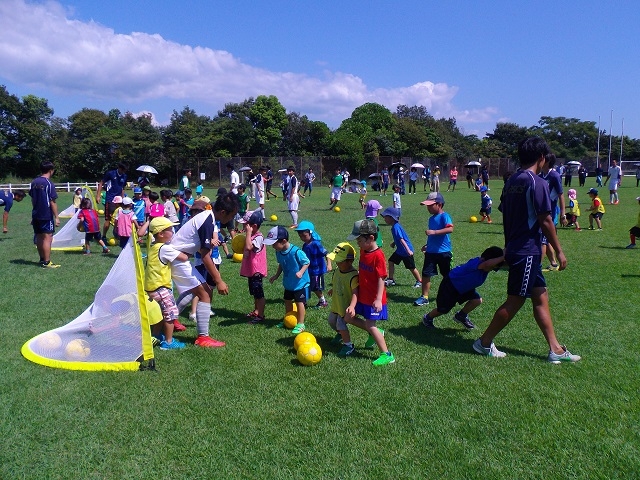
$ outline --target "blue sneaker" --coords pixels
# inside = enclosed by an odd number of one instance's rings
[[[417,306],[424,306],[429,304],[429,299],[424,297],[425,296],[422,296],[420,297],[414,301],[414,305]]]
[[[346,357],[352,354],[355,350],[353,343],[349,344],[351,345],[344,344],[341,349],[338,353],[337,355],[341,357]]]
[[[185,343],[179,341],[173,338],[171,343],[169,343],[165,340],[160,343],[160,349],[163,350],[185,349]]]

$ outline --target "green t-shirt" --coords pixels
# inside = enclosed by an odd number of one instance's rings
[[[247,193],[243,193],[243,194],[238,196],[239,202],[239,208],[238,212],[240,215],[244,215],[246,213],[249,200]]]
[[[344,183],[344,178],[343,176],[339,174],[334,176],[332,181],[333,183],[333,187],[342,187]]]

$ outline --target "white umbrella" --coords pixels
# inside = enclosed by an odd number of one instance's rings
[[[135,169],[138,171],[148,173],[156,174],[158,173],[156,169],[154,167],[147,165],[142,165]]]
[[[238,172],[247,172],[252,170],[252,168],[248,166],[245,166],[238,169]]]
[[[381,174],[377,173],[373,173],[371,174],[370,174],[368,178],[381,178],[382,176]]]
[[[411,168],[416,168],[425,169],[425,166],[423,164],[419,163],[415,163],[411,165]]]
[[[566,165],[575,166],[581,166],[581,162],[577,161],[570,161],[566,163],[568,164]]]
[[[471,161],[466,164],[467,167],[476,167],[481,166],[481,163],[477,161]]]
[[[361,184],[362,182],[361,180],[357,179],[351,179],[349,183],[357,184]]]

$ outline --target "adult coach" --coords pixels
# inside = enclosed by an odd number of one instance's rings
[[[98,185],[96,196],[99,200],[103,188],[105,191],[105,211],[102,235],[105,239],[109,229],[112,216],[118,206],[112,202],[116,196],[124,197],[124,190],[127,180],[126,172],[129,167],[123,162],[118,163],[117,169],[107,171]]]
[[[493,342],[494,338],[505,328],[524,304],[527,298],[531,298],[533,306],[533,315],[549,346],[548,361],[555,364],[580,361],[581,357],[570,353],[556,338],[549,307],[549,299],[545,281],[541,268],[541,233],[545,235],[549,243],[556,251],[560,270],[564,270],[568,264],[557,236],[551,215],[551,203],[548,184],[539,174],[547,161],[546,156],[551,153],[547,144],[540,137],[530,137],[520,142],[518,146],[520,169],[510,177],[504,187],[499,208],[503,214],[503,225],[505,241],[505,261],[509,267],[507,291],[507,299],[496,311],[491,322],[480,338],[474,342],[473,349],[480,354],[492,357],[505,357],[506,353],[498,350]]]
[[[26,194],[23,190],[18,189],[12,192],[5,190],[0,190],[0,206],[4,206],[3,221],[3,233],[8,233],[8,223],[9,213],[12,207],[14,201],[21,202],[25,198]]]
[[[617,161],[614,159],[611,165],[608,170],[607,176],[604,182],[605,186],[610,179],[609,188],[610,196],[610,200],[609,204],[613,204],[617,205],[619,202],[618,187],[621,185],[622,173],[620,166],[617,165]]]
[[[183,173],[183,177],[181,178],[179,190],[184,191],[187,189],[190,189],[191,185],[190,184],[190,179],[192,175],[192,173],[191,169],[185,169]]]
[[[292,218],[292,224],[290,228],[296,228],[298,225],[298,217],[299,201],[300,201],[298,192],[299,188],[299,184],[298,180],[295,176],[295,167],[291,164],[287,169],[287,173],[288,177],[286,197],[288,202],[288,209]]]
[[[43,161],[40,166],[41,175],[33,180],[31,183],[29,194],[32,200],[32,224],[35,237],[36,246],[39,254],[41,267],[46,268],[57,268],[61,266],[51,262],[50,257],[51,245],[55,229],[60,223],[56,201],[57,197],[55,186],[50,179],[54,171],[54,165],[49,161]]]

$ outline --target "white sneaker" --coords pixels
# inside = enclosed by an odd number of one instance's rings
[[[196,319],[196,314],[192,313],[190,313],[189,316],[189,320],[194,321],[195,323]]]
[[[562,347],[565,352],[561,354],[557,354],[552,351],[549,352],[548,358],[548,362],[553,364],[568,363],[572,363],[581,360],[580,356],[572,354],[568,351],[563,344]]]
[[[210,317],[212,317],[216,315],[216,313],[212,310],[210,310],[210,315],[209,313]]]
[[[481,343],[480,339],[478,339],[473,343],[473,348],[476,352],[486,356],[500,358],[506,357],[506,353],[498,350],[493,342],[491,343],[490,347],[484,347]]]

